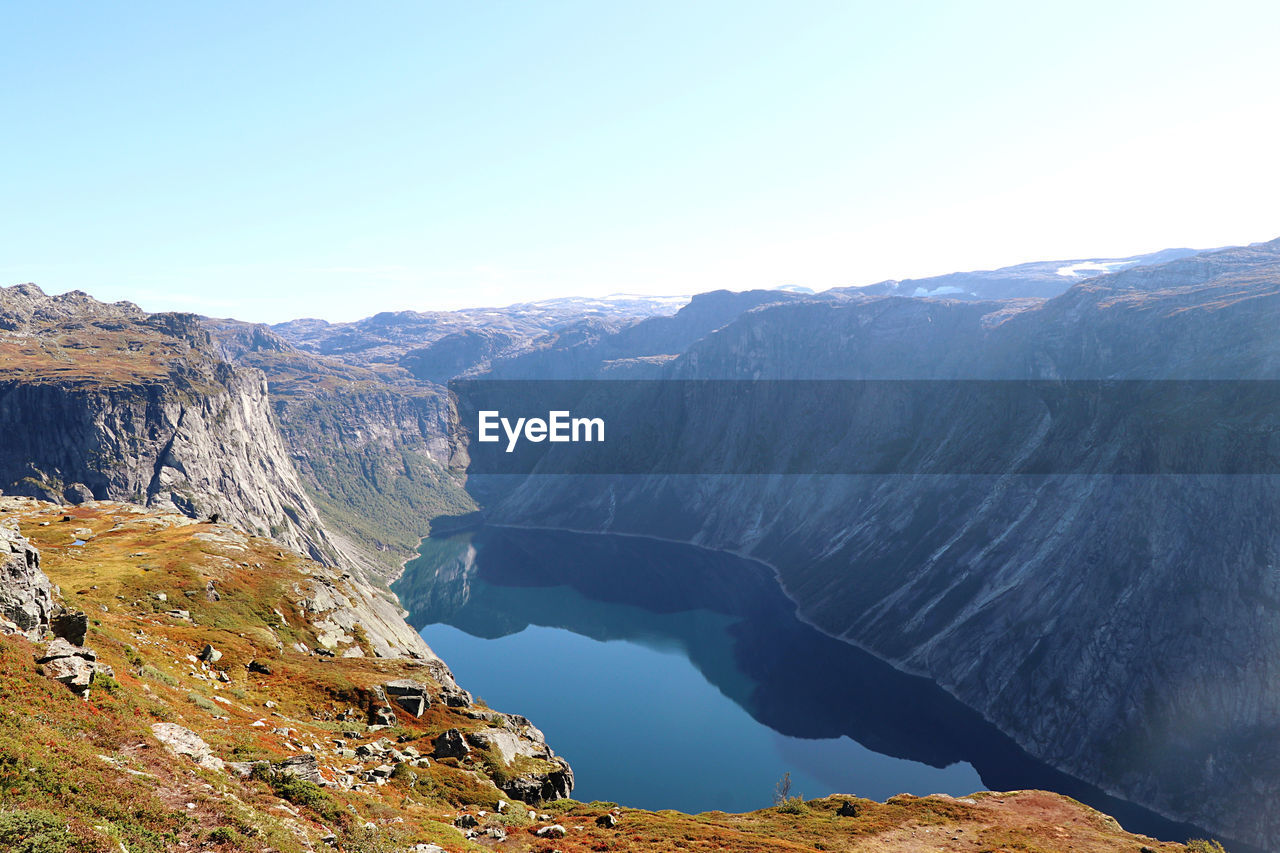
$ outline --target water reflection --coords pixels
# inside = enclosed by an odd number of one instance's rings
[[[794,772],[808,797],[838,791],[880,798],[899,792],[964,794],[979,789],[1045,788],[1065,793],[1114,815],[1127,828],[1172,840],[1203,834],[1106,795],[1035,761],[981,717],[926,680],[902,673],[862,651],[801,623],[766,567],[751,560],[674,543],[628,537],[482,527],[441,539],[427,539],[395,588],[419,629],[471,690],[533,718],[578,771],[578,797],[610,799],[649,808],[742,810],[768,805],[769,786],[784,769]]]

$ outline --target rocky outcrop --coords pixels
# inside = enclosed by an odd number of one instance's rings
[[[507,794],[526,803],[534,804],[570,797],[574,784],[573,771],[567,762],[553,753],[541,731],[530,723],[528,719],[518,715],[492,714],[492,726],[467,733],[462,744],[453,739],[450,744],[453,749],[461,749],[468,745],[486,753],[504,766],[517,768],[515,772],[501,775],[494,783]],[[520,759],[532,759],[523,764]]]
[[[0,345],[20,348],[24,356],[7,360],[0,372],[0,431],[6,439],[0,449],[0,485],[8,494],[24,494],[58,502],[82,502],[90,498],[126,500],[203,519],[215,514],[249,532],[270,536],[325,563],[334,564],[340,559],[298,477],[274,424],[263,377],[255,371],[235,368],[218,358],[209,335],[194,315],[168,314],[148,315],[129,303],[103,305],[80,293],[49,297],[30,285],[0,289]]]
[[[387,683],[382,687],[389,699],[408,713],[419,718],[431,704],[430,696],[426,684],[410,679],[397,679]]]
[[[450,729],[437,736],[433,742],[432,756],[436,758],[463,758],[470,752],[470,747],[466,742],[461,732],[457,729]]]
[[[48,628],[54,609],[52,588],[48,579],[40,569],[40,554],[20,533],[16,524],[0,524],[0,631],[11,633],[22,633],[34,640],[40,639]]]
[[[61,638],[54,638],[43,653],[36,655],[36,661],[43,669],[45,675],[65,685],[78,695],[87,699],[92,680],[97,668],[97,654],[91,650],[74,645]]]

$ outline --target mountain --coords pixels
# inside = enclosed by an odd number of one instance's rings
[[[1026,263],[987,271],[960,272],[918,279],[891,280],[865,286],[833,289],[837,293],[858,293],[875,296],[892,295],[919,298],[972,299],[1051,298],[1061,294],[1081,280],[1139,266],[1157,266],[1176,260],[1201,254],[1201,250],[1175,248],[1123,258],[1090,258]]]
[[[80,292],[49,297],[31,284],[0,289],[0,429],[6,438],[0,449],[0,479],[5,494],[30,496],[61,503],[84,504],[99,500],[125,501],[199,520],[223,520],[250,534],[269,537],[327,566],[357,570],[359,619],[373,649],[384,657],[431,654],[419,636],[405,625],[393,595],[368,583],[355,550],[322,522],[276,426],[263,373],[227,363],[200,318],[187,314],[148,314],[130,303],[103,304]]]
[[[1117,459],[1147,459],[1142,417],[1175,418],[1187,401],[1148,393],[1118,407],[1091,442],[1057,444],[1052,422],[1063,402],[1033,383],[1179,379],[1272,380],[1280,359],[1274,336],[1280,245],[1265,244],[1132,267],[1083,281],[1052,299],[961,300],[786,290],[701,294],[684,305],[636,300],[569,300],[466,312],[384,314],[349,325],[300,320],[274,327],[102,304],[79,292],[50,298],[29,284],[0,290],[0,512],[5,546],[0,647],[0,782],[7,791],[0,841],[48,836],[61,849],[231,849],[313,850],[322,839],[348,850],[467,844],[450,823],[501,849],[550,849],[522,808],[496,816],[498,798],[540,801],[565,795],[571,777],[526,719],[490,711],[459,688],[384,586],[431,527],[482,511],[492,522],[653,535],[747,554],[772,565],[804,619],[946,689],[1048,763],[1133,801],[1266,849],[1277,842],[1274,664],[1258,651],[1276,644],[1270,478],[1195,467],[1231,457],[1270,426],[1244,396],[1212,419],[1206,442],[1158,448],[1171,473],[1139,477],[1108,474]],[[1111,819],[1051,794],[1021,792],[962,799],[898,797],[883,805],[841,796],[744,815],[679,816],[564,802],[545,807],[568,825],[559,849],[904,849],[1184,849],[1125,834]],[[468,465],[470,433],[442,382],[457,379],[670,379],[670,383],[602,381],[605,402],[651,413],[667,433],[664,467],[625,476],[511,478],[486,492]],[[791,381],[905,380],[836,401],[849,425],[835,444],[828,426],[750,396],[654,406],[682,384],[746,379],[767,390]],[[988,397],[966,391],[973,380],[1017,380],[1010,409],[994,418]],[[711,462],[728,471],[802,463],[804,474],[689,476],[679,466]],[[431,746],[430,764],[360,728],[389,724],[400,744]],[[817,466],[838,458],[869,473],[833,476]],[[146,814],[125,812],[146,790],[164,795]],[[200,763],[192,777],[164,751],[177,749]],[[1032,475],[1016,472],[1025,457],[1057,463]]]
[[[7,438],[0,450],[0,480],[5,491],[56,500],[124,499],[201,518],[216,514],[252,531],[272,534],[284,543],[332,564],[338,558],[273,428],[261,373],[237,370],[216,356],[211,338],[197,317],[185,314],[146,314],[130,303],[103,304],[79,292],[50,297],[31,284],[0,289],[0,427]]]
[[[611,324],[623,324],[652,316],[673,313],[689,300],[687,296],[658,297],[619,294],[600,298],[569,297],[510,305],[503,308],[481,308],[431,312],[385,312],[355,322],[331,324],[317,319],[296,320],[275,325],[272,330],[304,352],[333,356],[352,364],[398,364],[410,351],[428,347],[445,338],[455,335],[469,336],[481,330],[486,335],[492,335],[505,346],[525,341],[569,323],[591,320]]]
[[[1264,650],[1280,644],[1274,511],[1280,500],[1272,470],[1280,351],[1280,240],[1128,269],[1086,280],[1048,301],[959,301],[859,295],[759,307],[698,340],[661,368],[666,383],[607,383],[589,399],[623,419],[625,436],[638,424],[660,437],[647,475],[634,456],[582,478],[550,451],[535,475],[492,486],[485,513],[491,523],[658,536],[747,555],[771,564],[805,620],[904,669],[930,678],[1011,735],[1034,756],[1119,796],[1263,849],[1280,844],[1277,668]],[[798,397],[794,380],[846,383],[838,397]],[[718,393],[716,382],[745,379],[763,395]],[[710,393],[685,395],[680,382],[709,383]]]
[[[456,461],[458,440],[452,401],[442,384],[458,376],[552,377],[579,373],[642,376],[749,309],[796,299],[797,295],[773,291],[713,292],[692,298],[609,297],[603,300],[566,299],[460,312],[382,314],[348,325],[301,320],[272,327],[225,319],[203,318],[222,357],[237,365],[260,370],[267,379],[271,404],[289,455],[298,468],[305,489],[331,534],[373,576],[392,581],[429,531],[431,518],[469,513],[478,507],[464,487],[465,472]],[[663,313],[686,301],[673,315]]]

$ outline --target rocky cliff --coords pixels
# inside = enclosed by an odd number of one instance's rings
[[[0,290],[0,429],[7,438],[0,450],[0,482],[6,492],[71,502],[115,498],[173,510],[193,518],[221,517],[251,532],[267,534],[324,562],[335,564],[338,556],[301,484],[273,423],[264,378],[255,371],[237,369],[216,357],[208,334],[194,315],[146,314],[131,304],[104,305],[79,292],[49,298],[30,284]]]
[[[378,579],[394,578],[429,529],[431,517],[472,511],[474,506],[462,486],[462,472],[450,468],[455,448],[452,407],[445,388],[415,378],[401,366],[381,363],[351,364],[334,355],[319,355],[301,351],[266,327],[229,320],[205,320],[223,354],[237,364],[259,370],[267,377],[271,404],[284,444],[331,535],[337,539],[342,551]]]
[[[39,552],[22,536],[16,524],[0,524],[0,631],[23,634],[32,639],[39,639],[48,628],[54,607],[50,582],[40,569]]]
[[[222,520],[251,535],[267,536],[326,565],[351,569],[356,579],[344,602],[350,624],[360,623],[378,655],[430,654],[418,635],[404,623],[395,597],[364,583],[344,538],[329,533],[304,487],[277,428],[263,373],[224,362],[204,325],[194,315],[148,314],[130,303],[102,304],[80,292],[50,297],[30,284],[0,290],[0,429],[6,440],[0,448],[0,481],[5,492],[75,504],[107,499],[125,500],[196,520]]]

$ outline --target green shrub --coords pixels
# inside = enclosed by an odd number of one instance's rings
[[[797,796],[788,798],[776,806],[776,810],[780,813],[792,815],[806,815],[811,811],[805,803],[803,797]]]
[[[141,668],[140,675],[144,678],[171,686],[177,686],[178,680],[174,677],[150,665],[145,665]]]
[[[277,796],[295,805],[308,808],[327,821],[344,826],[349,820],[349,815],[326,793],[318,785],[291,774],[280,773],[264,763],[255,765],[251,772],[251,778],[266,782]]]
[[[245,838],[239,832],[232,828],[228,827],[218,827],[210,832],[207,838],[208,842],[214,844],[227,844],[239,846],[243,844]]]
[[[0,848],[11,853],[64,853],[69,850],[72,837],[67,831],[64,821],[51,812],[40,810],[22,810],[11,812],[0,812]]]
[[[1225,853],[1223,846],[1215,840],[1199,839],[1192,839],[1186,842],[1186,849],[1192,853]]]
[[[111,676],[100,670],[96,670],[93,675],[92,680],[92,686],[103,690],[108,694],[113,696],[117,694],[122,686]]]
[[[197,707],[207,712],[213,713],[219,710],[217,705],[206,697],[194,692],[190,692],[187,696],[188,701]]]

